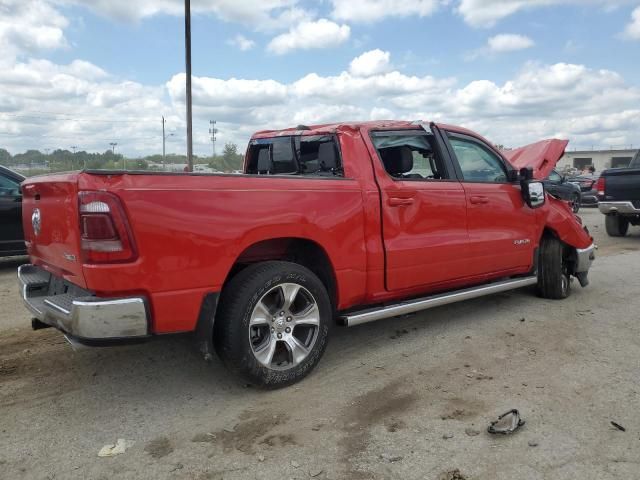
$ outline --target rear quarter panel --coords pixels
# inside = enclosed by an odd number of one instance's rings
[[[339,307],[351,303],[364,294],[366,267],[364,232],[363,199],[358,182],[350,179],[313,179],[298,177],[211,175],[81,175],[79,190],[107,189],[121,198],[133,230],[139,256],[135,263],[110,265],[84,265],[84,274],[88,288],[110,295],[134,292],[146,292],[152,299],[155,333],[194,330],[203,297],[206,293],[220,290],[235,261],[245,249],[259,241],[287,237],[295,237],[314,241],[324,248],[333,265],[339,287]]]

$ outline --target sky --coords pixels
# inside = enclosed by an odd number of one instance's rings
[[[243,151],[252,132],[306,124],[377,119],[431,120],[469,127],[498,144],[514,147],[551,137],[570,139],[570,149],[640,146],[640,0],[192,0],[194,127],[194,153],[210,156],[209,120],[215,120],[218,131],[216,149],[219,154],[227,141],[237,143]],[[184,2],[180,0],[0,0],[0,146],[14,154],[30,149],[44,150],[77,146],[79,150],[104,151],[115,141],[117,151],[132,157],[162,152],[162,115],[166,118],[167,152],[185,154]]]

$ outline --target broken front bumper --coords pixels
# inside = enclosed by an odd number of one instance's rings
[[[592,264],[595,259],[595,250],[596,248],[594,244],[584,249],[576,249],[576,260],[575,273],[584,273],[588,272]]]
[[[574,274],[582,287],[586,287],[589,283],[588,276],[588,272],[595,258],[596,245],[592,244],[590,246],[584,249],[576,249],[575,265],[574,270]]]
[[[40,322],[56,328],[82,342],[94,342],[142,339],[149,335],[147,307],[144,297],[110,298],[100,298],[87,291],[51,274],[42,268],[32,265],[24,265],[18,268],[18,277],[21,295],[26,306]]]

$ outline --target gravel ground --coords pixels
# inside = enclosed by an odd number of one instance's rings
[[[162,337],[143,345],[74,351],[56,330],[29,331],[29,317],[18,299],[14,268],[27,259],[0,260],[0,478],[72,479],[145,478],[198,479],[306,478],[359,479],[379,478],[424,479],[636,479],[640,470],[640,325],[637,314],[640,304],[640,229],[635,227],[626,239],[609,239],[604,233],[603,217],[595,210],[583,210],[583,216],[600,247],[589,287],[583,290],[575,283],[572,297],[565,301],[538,300],[528,289],[430,310],[421,314],[336,331],[324,358],[312,376],[292,388],[266,393],[238,383],[216,360],[206,364],[195,352],[189,336]],[[510,408],[518,408],[527,424],[512,436],[492,437],[485,431],[490,420]],[[98,450],[120,438],[132,442],[126,452],[113,458],[98,458]],[[625,433],[611,426],[612,420],[626,428]]]

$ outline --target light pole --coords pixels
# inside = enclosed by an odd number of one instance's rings
[[[192,116],[192,85],[191,62],[191,21],[190,0],[185,0],[185,53],[186,75],[186,89],[187,141],[187,172],[193,172],[193,159]]]
[[[162,120],[162,126],[163,148],[162,159],[163,171],[167,170],[166,169],[165,165],[166,151],[166,139],[171,136],[175,136],[174,132],[167,135],[165,133],[165,128],[166,120],[163,115]]]

